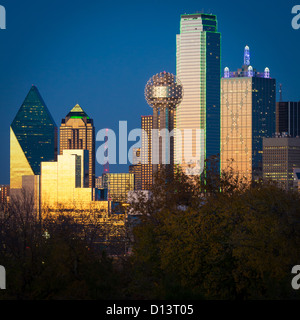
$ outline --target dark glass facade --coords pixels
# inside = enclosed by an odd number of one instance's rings
[[[220,155],[220,93],[221,79],[220,56],[221,55],[220,48],[220,33],[216,33],[214,29],[213,32],[206,31],[206,159],[216,156],[219,157]],[[203,23],[207,23],[205,20]],[[218,164],[218,169],[220,168]]]
[[[263,137],[272,137],[275,132],[276,99],[276,80],[269,78],[253,77],[252,80],[252,163],[253,177],[254,179],[262,177],[262,165],[263,143]]]
[[[52,161],[56,160],[57,154],[57,127],[45,103],[38,90],[35,86],[32,86],[29,92],[11,125],[11,127],[31,167],[34,174],[39,176],[40,172],[40,165],[42,161]]]
[[[287,133],[289,136],[294,137],[300,136],[300,102],[277,102],[276,107],[276,132],[280,134],[283,133]]]

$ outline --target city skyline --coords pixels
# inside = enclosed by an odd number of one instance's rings
[[[25,4],[20,1],[1,1],[7,11],[7,30],[0,32],[0,39],[4,45],[0,58],[2,74],[0,78],[1,91],[1,130],[4,155],[9,153],[9,127],[32,83],[37,86],[57,124],[64,118],[71,105],[80,104],[95,121],[96,132],[101,129],[107,127],[117,131],[118,121],[127,120],[129,129],[140,127],[140,115],[151,115],[143,95],[145,82],[153,74],[164,70],[175,73],[176,49],[176,36],[179,32],[180,14],[202,11],[203,5],[191,0],[184,4],[177,3],[166,1],[148,12],[142,23],[141,13],[151,8],[145,4],[138,4],[129,1],[129,5],[125,12],[127,30],[121,29],[117,18],[112,21],[112,27],[101,33],[101,26],[107,22],[105,14],[110,7],[101,1],[97,4],[93,1],[88,1],[85,8],[76,8],[76,0],[71,8],[66,3],[55,9],[56,1],[37,4],[34,8],[31,0]],[[259,34],[256,26],[246,21],[237,32],[232,22],[238,23],[240,18],[233,14],[229,15],[225,5],[218,1],[210,4],[210,8],[203,8],[204,12],[209,11],[218,16],[219,30],[222,35],[222,71],[228,64],[233,71],[241,65],[240,56],[245,45],[249,45],[253,54],[252,59],[257,69],[263,70],[266,65],[272,70],[272,77],[277,78],[277,85],[283,83],[283,100],[298,101],[296,75],[299,70],[296,63],[297,42],[296,38],[299,33],[291,27],[291,14],[292,4],[286,3],[277,7],[274,11],[267,10],[267,3],[261,6],[260,16],[266,16],[256,23],[261,27],[264,26],[264,35]],[[58,17],[52,31],[42,23],[41,30],[29,33],[35,26],[31,18],[35,17],[37,23],[41,21],[41,17],[35,15],[39,12],[44,13],[47,21],[54,15]],[[0,182],[6,185],[9,181],[9,157],[4,156],[1,160],[2,167],[8,169],[1,172]],[[72,18],[78,17],[80,11],[85,22],[65,28]],[[276,28],[276,36],[271,30],[270,21],[281,14],[283,16]],[[21,32],[22,19],[21,13],[29,12],[31,8],[33,12],[26,16],[30,22]],[[127,166],[111,166],[111,172],[122,172],[129,170]],[[170,24],[157,21],[156,17],[160,17],[168,12]],[[23,54],[15,61],[12,52],[14,48],[22,49]],[[122,3],[114,11],[116,17],[121,15],[125,7]],[[34,43],[40,32],[45,32],[45,39]],[[94,38],[100,34],[103,45],[95,44]],[[102,167],[96,163],[96,177],[102,173]],[[120,38],[125,31],[131,35],[126,41]],[[137,30],[137,23],[142,24],[144,34]],[[237,5],[235,11],[241,13],[244,5]],[[102,19],[99,23],[94,9],[99,12]],[[115,64],[113,69],[104,63],[108,61]],[[63,12],[70,12],[65,22],[63,18]],[[286,61],[287,54],[280,53],[289,51],[290,61]],[[77,43],[88,44],[84,50]],[[284,39],[280,38],[280,33],[289,35]],[[86,40],[83,40],[85,32],[90,32]],[[133,85],[127,87],[126,78]],[[61,36],[57,37],[59,30],[63,31]],[[268,35],[273,34],[273,43]],[[105,55],[100,50],[107,48]],[[21,40],[22,35],[28,42]],[[153,58],[153,51],[158,52]],[[280,39],[283,43],[277,46]],[[137,19],[133,22],[129,17]],[[135,40],[140,38],[140,44]],[[75,50],[71,55],[69,50]],[[113,50],[120,47],[120,51]],[[293,61],[293,68],[289,67]],[[286,50],[281,51],[284,45]],[[92,21],[87,23],[89,17]],[[110,41],[111,36],[115,41]]]

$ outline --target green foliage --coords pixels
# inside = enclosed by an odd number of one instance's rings
[[[183,291],[188,298],[221,299],[286,299],[299,298],[299,294],[291,288],[291,268],[300,262],[299,244],[300,198],[297,193],[284,191],[272,184],[262,182],[248,183],[228,171],[219,176],[211,169],[205,181],[198,178],[189,179],[179,172],[172,183],[167,183],[163,173],[153,186],[151,199],[145,200],[140,199],[134,206],[143,213],[142,222],[134,229],[135,237],[133,263],[137,278],[150,279],[144,294],[146,298],[166,299],[169,295],[169,289],[176,286],[172,298],[181,297]]]

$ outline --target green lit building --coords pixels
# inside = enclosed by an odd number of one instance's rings
[[[10,190],[22,188],[22,176],[35,176],[40,175],[41,165],[41,161],[55,161],[57,157],[57,127],[47,107],[36,86],[32,86],[24,101],[16,115],[10,127]]]
[[[89,150],[88,154],[89,176],[89,188],[95,188],[95,129],[93,124],[93,120],[87,115],[81,107],[77,104],[67,115],[61,122],[60,131],[60,155],[62,155],[64,150],[77,149]]]
[[[198,13],[194,14],[187,14],[181,15],[180,28],[180,34],[177,35],[177,67],[176,76],[180,79],[184,92],[182,102],[176,107],[176,118],[175,127],[181,131],[181,139],[175,136],[175,162],[180,165],[184,172],[191,175],[203,173],[205,159],[215,156],[219,156],[220,152],[220,92],[221,64],[221,36],[218,31],[217,20],[216,16],[211,14]]]

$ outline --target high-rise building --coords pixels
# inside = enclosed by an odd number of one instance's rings
[[[279,137],[267,138],[263,138],[263,179],[269,179],[275,181],[284,189],[288,191],[294,189],[294,171],[300,167],[300,138],[287,137],[283,136],[277,136]]]
[[[142,136],[141,147],[141,189],[144,190],[149,190],[151,186],[153,181],[152,160],[152,132],[153,120],[153,116],[149,115],[150,116],[142,116],[141,119]]]
[[[29,175],[40,175],[40,165],[42,161],[55,161],[57,156],[57,127],[47,107],[36,86],[32,86],[17,114],[12,122],[10,130],[10,185],[11,191],[22,188],[22,176]]]
[[[77,104],[67,115],[65,119],[62,119],[60,130],[60,154],[63,154],[63,150],[74,149],[81,149],[88,150],[88,154],[89,158],[88,162],[89,164],[89,187],[95,188],[95,129],[93,124],[93,120],[85,113],[81,107]]]
[[[141,148],[133,148],[133,154],[132,165],[129,166],[129,173],[135,174],[134,175],[134,189],[137,190],[142,190],[142,174],[141,155]]]
[[[270,71],[267,67],[262,73],[255,71],[250,64],[250,48],[246,46],[244,52],[244,65],[235,72],[231,72],[227,66],[224,71],[224,76],[221,81],[221,169],[226,170],[230,166],[235,172],[251,181],[262,177],[262,171],[263,137],[272,137],[275,132],[276,83],[276,81],[270,77]]]
[[[103,188],[108,190],[108,199],[109,201],[118,202],[127,202],[128,198],[128,192],[130,191],[134,191],[134,175],[130,173],[103,173]]]
[[[294,137],[300,136],[300,102],[283,102],[281,101],[276,103],[276,133],[281,134],[286,132],[289,136]]]
[[[179,143],[179,138],[175,137],[175,158],[176,163],[181,163],[181,167],[185,173],[193,175],[202,173],[204,166],[204,160],[211,157],[220,155],[220,98],[221,58],[221,36],[217,28],[217,19],[215,15],[209,14],[198,13],[194,14],[187,14],[181,15],[180,28],[180,34],[177,35],[177,76],[180,80],[183,86],[184,94],[182,102],[177,106],[176,113],[176,128],[180,130],[181,134],[181,143]]]

